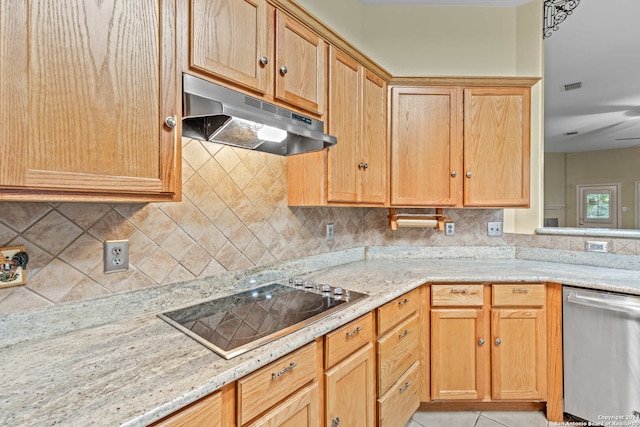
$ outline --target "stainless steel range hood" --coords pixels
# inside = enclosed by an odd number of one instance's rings
[[[323,133],[324,125],[322,121],[307,117],[286,109],[243,94],[216,84],[184,73],[183,78],[183,136],[286,156],[320,150],[337,144],[336,137]]]

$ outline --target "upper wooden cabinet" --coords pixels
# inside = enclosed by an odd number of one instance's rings
[[[0,200],[57,200],[166,201],[178,199],[180,195],[180,148],[176,64],[176,3],[171,0],[104,3],[79,1],[57,2],[35,0],[28,2],[3,3],[0,19],[0,36],[2,53],[0,57],[0,121],[3,131],[0,137]]]
[[[319,116],[325,115],[326,44],[323,39],[283,11],[275,9],[264,0],[191,0],[190,67],[197,71],[261,94],[269,99],[273,98]]]
[[[328,131],[338,139],[337,145],[329,149],[329,161],[328,202],[384,203],[386,198],[387,183],[386,104],[386,82],[365,68],[354,59],[332,46],[330,50],[330,73],[329,82],[330,90]]]
[[[391,139],[391,206],[465,207],[529,207],[530,165],[530,86],[536,79],[529,79],[519,86],[507,87],[420,86],[406,87],[400,86],[392,88]]]
[[[460,204],[462,181],[463,140],[462,135],[462,89],[453,87],[394,87],[392,91],[391,144],[391,204],[395,206],[456,206]]]
[[[530,88],[515,87],[513,88],[467,88],[464,93],[464,166],[465,179],[464,190],[464,205],[476,207],[495,207],[502,206],[529,207],[530,167]]]
[[[268,38],[268,17],[266,0],[191,0],[191,67],[203,72],[232,81],[247,88],[262,93],[267,93],[270,66],[269,61],[273,61],[273,54],[269,51]]]

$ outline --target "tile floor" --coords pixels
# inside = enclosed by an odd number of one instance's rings
[[[446,412],[434,411],[436,412],[417,411],[405,427],[553,427],[561,424],[552,423],[548,423],[543,412],[529,411],[507,411],[459,412]]]

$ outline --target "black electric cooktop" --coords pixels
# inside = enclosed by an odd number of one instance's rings
[[[365,294],[347,291],[343,289],[308,282],[302,286],[289,286],[277,283],[218,299],[208,301],[192,306],[161,314],[159,317],[225,358],[229,359],[310,324],[365,297]]]

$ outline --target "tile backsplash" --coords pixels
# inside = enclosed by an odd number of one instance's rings
[[[456,223],[455,237],[445,237],[443,233],[432,229],[410,228],[391,231],[387,225],[387,209],[371,208],[287,207],[286,158],[183,138],[183,201],[176,203],[123,204],[77,203],[32,203],[0,202],[0,246],[25,246],[30,258],[27,273],[27,286],[0,289],[0,313],[16,312],[71,301],[87,300],[111,294],[188,280],[336,250],[365,246],[398,245],[442,246],[494,246],[515,245],[584,250],[584,239],[576,240],[545,236],[505,235],[501,238],[486,237],[486,222],[502,219],[502,210],[445,210]],[[103,241],[112,239],[128,239],[130,243],[130,268],[127,272],[103,274]],[[621,243],[611,242],[610,247],[621,253],[637,253],[635,241],[620,239]],[[335,224],[335,239],[327,242],[325,234],[327,222]]]

